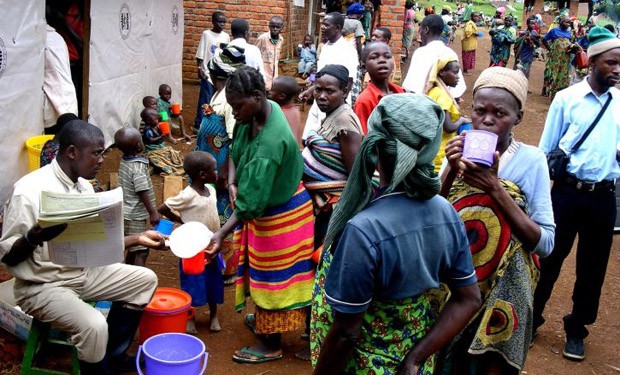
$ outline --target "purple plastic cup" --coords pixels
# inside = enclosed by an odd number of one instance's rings
[[[497,135],[488,131],[480,130],[468,130],[466,132],[463,149],[463,156],[469,160],[475,163],[490,167],[493,165],[497,141]]]

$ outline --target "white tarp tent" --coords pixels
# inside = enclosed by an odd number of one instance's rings
[[[170,84],[173,92],[172,102],[181,102],[182,95],[183,6],[181,0],[110,0],[112,1],[91,1],[90,18],[88,120],[103,130],[108,147],[112,142],[114,132],[123,125],[137,127],[140,121],[139,114],[142,108],[142,98],[147,95],[158,96],[158,86],[162,83]],[[19,4],[11,0],[0,0],[0,7],[5,17],[0,27],[0,111],[2,115],[2,140],[0,144],[0,206],[4,203],[11,192],[13,183],[28,172],[25,139],[43,132],[43,99],[44,49],[46,34],[45,11],[45,1],[35,0],[20,0]]]
[[[142,98],[146,95],[158,96],[158,86],[164,82],[172,87],[172,102],[179,102],[182,97],[182,83],[183,13],[182,0],[112,0],[110,1],[92,1],[91,6],[91,24],[89,78],[89,98],[88,105],[89,121],[102,129],[106,137],[106,147],[112,143],[114,132],[123,126],[138,126],[140,119],[139,114],[142,109]]]
[[[0,200],[2,207],[12,190],[13,183],[29,171],[24,143],[30,137],[43,131],[43,102],[44,48],[46,37],[45,8],[44,2],[33,0],[25,0],[18,3],[11,0],[0,0],[0,8],[3,14],[3,19],[0,25],[0,112],[2,119],[0,126],[2,136],[0,143]]]

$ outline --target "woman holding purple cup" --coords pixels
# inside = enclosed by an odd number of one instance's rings
[[[465,223],[483,304],[468,326],[446,350],[439,374],[451,374],[458,364],[460,370],[465,365],[470,373],[487,373],[519,374],[524,364],[532,334],[533,293],[538,279],[538,256],[547,257],[553,248],[555,226],[550,195],[550,182],[545,155],[537,147],[526,145],[514,139],[512,129],[521,122],[528,88],[527,78],[519,71],[493,66],[483,71],[475,83],[472,114],[472,129],[450,140],[446,146],[447,167],[442,176],[442,193],[453,205]],[[487,150],[495,139],[494,149]],[[482,151],[491,151],[486,157]]]

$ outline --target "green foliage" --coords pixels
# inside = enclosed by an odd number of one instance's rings
[[[596,4],[595,9],[598,13],[604,15],[616,24],[620,23],[620,0],[603,0]]]

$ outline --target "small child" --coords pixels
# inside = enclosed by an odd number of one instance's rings
[[[447,87],[454,87],[458,84],[460,67],[458,61],[451,56],[447,57],[439,58],[432,68],[426,88],[427,95],[437,103],[444,110],[445,114],[441,144],[437,154],[433,161],[435,168],[435,173],[439,173],[445,157],[445,147],[447,142],[454,137],[459,127],[466,123],[471,123],[470,119],[461,115],[457,101],[451,95]]]
[[[163,84],[159,86],[159,98],[157,98],[157,112],[167,112],[170,119],[171,118],[178,118],[181,135],[187,142],[191,141],[191,137],[187,135],[185,130],[183,117],[179,114],[173,114],[171,110],[171,105],[170,101],[171,97],[171,88],[168,84]],[[171,131],[169,135],[169,140],[175,145],[177,141],[172,135]]]
[[[280,76],[275,79],[270,92],[269,93],[269,98],[279,104],[291,128],[292,132],[300,148],[302,144],[301,141],[303,129],[301,122],[301,116],[299,108],[293,102],[293,98],[296,97],[299,92],[299,86],[295,78],[288,76]]]
[[[144,129],[142,133],[142,137],[143,141],[146,151],[156,150],[164,148],[164,136],[158,126],[159,121],[160,117],[158,111],[149,107],[144,109],[140,114],[142,121],[144,124]]]
[[[316,80],[316,78],[317,68],[315,64],[311,69],[309,74],[306,80],[304,81],[308,84],[314,84]]]
[[[215,232],[220,229],[220,222],[216,204],[216,191],[210,184],[215,184],[217,177],[216,162],[211,154],[201,151],[192,151],[185,158],[183,167],[191,179],[191,184],[175,197],[168,198],[158,209],[161,214],[176,222],[183,223],[191,221],[197,221],[206,225],[210,231]],[[222,331],[217,316],[217,304],[223,304],[224,288],[221,263],[217,258],[215,260],[206,265],[203,273],[199,275],[187,275],[180,269],[181,289],[190,294],[192,298],[192,306],[203,306],[208,303],[210,314],[210,330],[214,332]],[[187,333],[196,334],[195,319],[187,321]],[[172,211],[177,210],[179,215]]]
[[[150,163],[161,173],[171,175],[183,175],[183,159],[180,152],[170,147],[165,145],[164,136],[158,126],[160,116],[158,112],[151,108],[145,108],[141,113],[141,117],[144,124],[144,128],[142,135],[145,151]]]
[[[360,121],[364,135],[368,133],[367,122],[372,112],[378,104],[382,97],[388,95],[396,93],[402,93],[405,91],[402,87],[390,82],[390,77],[393,72],[395,63],[392,53],[388,44],[380,42],[370,42],[364,48],[362,55],[362,62],[363,66],[370,78],[368,85],[360,94],[354,106],[354,111]]]
[[[160,217],[155,208],[155,198],[154,191],[148,168],[150,162],[140,155],[144,149],[140,133],[136,128],[123,127],[116,132],[114,138],[116,147],[123,153],[119,168],[119,183],[123,191],[123,210],[125,235],[129,235],[144,232],[147,228],[147,218],[153,227],[158,224]],[[125,263],[144,267],[149,253],[148,248],[141,246],[135,246],[128,249]]]
[[[158,105],[157,98],[156,98],[152,96],[145,96],[142,101],[144,108],[151,108],[155,110],[158,110]]]
[[[307,78],[313,66],[316,66],[317,58],[317,53],[315,45],[313,44],[313,40],[312,36],[308,34],[304,37],[304,41],[302,45],[300,45],[298,53],[300,60],[298,64],[298,74],[300,74],[303,79]]]
[[[152,96],[145,96],[142,101],[143,106],[144,108],[143,109],[151,108],[155,110],[159,109],[158,108],[157,103],[157,98],[156,98]],[[139,130],[142,135],[144,132],[145,125],[144,121],[141,120],[139,127]]]

